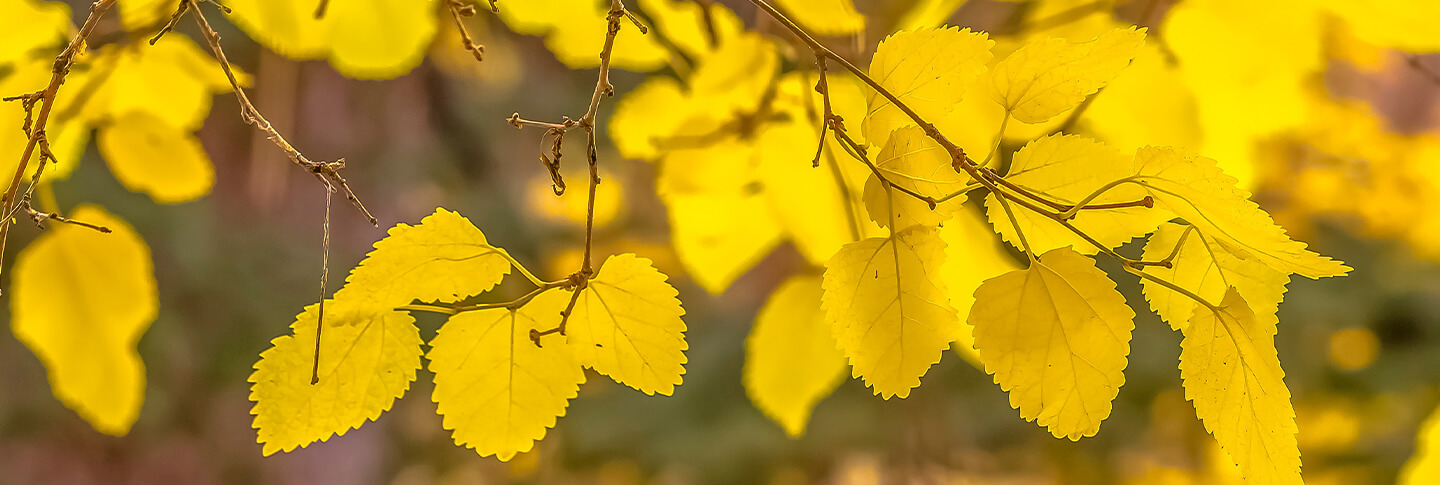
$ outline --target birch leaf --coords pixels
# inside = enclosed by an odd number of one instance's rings
[[[987,372],[1010,394],[1010,403],[1025,419],[1046,427],[1055,436],[1075,440],[1096,434],[1102,421],[1110,415],[1113,400],[1125,381],[1123,371],[1126,366],[1134,314],[1107,275],[1095,267],[1093,260],[1071,249],[1061,248],[1045,253],[1027,269],[1014,271],[985,282],[975,293],[975,304],[967,321],[974,327],[975,345]]]
[[[949,306],[943,283],[938,272],[944,260],[944,244],[934,227],[914,226],[887,238],[869,238],[845,245],[826,265],[822,303],[831,331],[851,365],[853,377],[860,378],[879,395],[886,399],[895,396],[905,399],[931,366],[939,361],[943,352],[958,336],[960,330],[954,309]]]

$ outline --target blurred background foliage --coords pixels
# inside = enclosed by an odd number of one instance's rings
[[[194,202],[162,206],[116,181],[93,143],[55,194],[61,208],[94,202],[127,219],[152,247],[161,312],[138,346],[147,368],[145,406],[127,437],[103,436],[52,397],[40,360],[7,333],[0,344],[0,483],[330,483],[341,484],[540,483],[659,484],[728,483],[1189,484],[1239,482],[1182,397],[1176,365],[1180,335],[1140,308],[1125,384],[1100,435],[1072,444],[1019,419],[988,375],[949,354],[907,399],[883,401],[852,379],[818,405],[804,437],[793,440],[752,406],[740,384],[744,337],[767,294],[807,263],[788,243],[716,296],[690,283],[669,244],[665,208],[654,193],[655,165],[623,159],[603,138],[596,238],[598,253],[638,252],[671,276],[687,309],[689,360],[685,382],[672,397],[648,397],[595,377],[580,390],[586,405],[574,406],[534,451],[505,464],[453,445],[434,410],[427,371],[380,421],[309,448],[262,459],[250,423],[247,377],[258,354],[316,297],[324,194],[238,117],[234,98],[221,95],[196,134],[216,167],[213,193]],[[1251,174],[1256,199],[1298,238],[1356,268],[1349,277],[1322,281],[1296,279],[1280,309],[1277,343],[1297,411],[1306,480],[1315,484],[1394,483],[1413,452],[1420,424],[1440,400],[1440,216],[1433,203],[1440,175],[1437,129],[1440,59],[1390,49],[1426,50],[1377,37],[1371,24],[1338,22],[1339,7],[1318,15],[1298,1],[1239,4],[1218,22],[1247,35],[1210,31],[1234,56],[1194,62],[1218,72],[1180,74],[1197,87],[1191,102],[1206,111],[1205,79],[1244,76],[1293,61],[1295,37],[1316,47],[1319,65],[1305,67],[1301,85],[1276,85],[1232,116],[1266,119],[1284,109],[1289,122],[1236,134],[1210,129],[1207,147],[1236,155]],[[546,279],[560,278],[578,264],[583,236],[583,197],[555,198],[539,159],[539,130],[517,130],[504,121],[512,111],[555,119],[585,107],[594,85],[594,69],[568,69],[538,36],[518,34],[484,9],[466,24],[487,52],[483,64],[461,49],[453,25],[443,20],[425,59],[409,73],[383,81],[348,80],[323,60],[295,62],[263,48],[216,15],[231,60],[252,76],[251,100],[312,159],[348,158],[348,179],[384,226],[415,221],[438,205],[458,211]],[[866,60],[877,41],[896,26],[946,22],[1019,39],[1116,21],[1151,26],[1151,43],[1183,59],[1183,39],[1170,44],[1165,22],[1192,1],[858,1],[864,32],[824,39],[851,59]],[[332,270],[352,267],[384,232],[344,210],[332,220]],[[745,1],[724,0],[748,29],[779,32]],[[1144,302],[1134,278],[1112,270],[1129,302]],[[646,76],[617,70],[611,79],[622,96]],[[23,223],[12,234],[11,248],[21,248],[41,232]],[[422,314],[418,322],[427,341],[442,320]],[[1231,115],[1214,115],[1194,124],[1232,127]],[[73,21],[82,21],[88,2],[70,1]],[[791,49],[785,66],[805,68],[809,61]],[[1301,106],[1277,107],[1274,92],[1285,92]],[[1152,93],[1186,89],[1178,83],[1148,86]],[[1316,24],[1299,33],[1301,8]],[[576,169],[584,153],[566,153]],[[122,28],[111,18],[101,31]],[[518,297],[520,285],[499,291]]]

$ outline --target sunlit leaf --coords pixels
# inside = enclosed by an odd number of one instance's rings
[[[1233,289],[1228,290],[1218,308],[1197,307],[1184,333],[1179,365],[1187,399],[1193,401],[1198,416],[1250,484],[1301,484],[1300,455],[1296,439],[1295,415],[1274,344],[1275,324],[1258,322],[1241,295]]]
[[[935,228],[926,226],[914,226],[888,238],[870,238],[845,245],[826,265],[823,302],[827,322],[841,349],[851,364],[853,377],[863,378],[876,394],[886,399],[895,396],[904,398],[920,384],[919,380],[958,336],[961,324],[949,304],[939,272],[945,257],[944,244]]]
[[[456,444],[473,448],[482,456],[494,455],[502,461],[508,461],[518,453],[527,452],[565,412],[568,402],[577,395],[579,385],[585,381],[585,374],[567,345],[536,346],[530,339],[530,331],[553,328],[561,322],[556,306],[562,309],[568,300],[567,293],[551,291],[539,295],[518,310],[500,308],[458,313],[450,318],[430,343],[429,368],[436,375],[433,396],[446,429],[452,429]]]
[[[1067,247],[1045,253],[1027,269],[1017,270],[987,281],[978,288],[968,321],[974,328],[975,344],[985,368],[1010,396],[1010,405],[1020,410],[1022,418],[1048,428],[1054,436],[1076,440],[1097,434],[1101,422],[1110,415],[1114,398],[1125,381],[1123,371],[1126,367],[1134,315],[1111,280],[1094,265],[1094,261]]]

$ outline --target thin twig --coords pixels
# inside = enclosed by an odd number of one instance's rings
[[[607,21],[606,36],[600,54],[600,62],[595,89],[585,113],[577,119],[564,118],[561,123],[542,122],[523,119],[516,113],[507,118],[507,122],[518,128],[529,125],[545,127],[547,131],[542,140],[552,140],[549,158],[542,153],[541,158],[552,178],[556,195],[564,194],[564,184],[560,174],[560,149],[564,136],[572,129],[578,128],[586,131],[586,148],[589,176],[584,252],[581,268],[566,279],[564,285],[573,292],[570,300],[557,326],[547,330],[531,329],[530,338],[539,347],[541,336],[552,334],[565,335],[565,328],[581,293],[596,274],[593,263],[594,208],[597,188],[600,182],[596,141],[596,118],[601,100],[614,95],[614,88],[609,81],[611,59],[616,37],[622,25],[621,18],[629,19],[643,35],[649,30],[633,15],[627,10],[621,0],[611,0],[611,7],[606,17]]]
[[[460,0],[447,0],[447,7],[451,14],[460,37],[463,48],[472,53],[477,61],[483,61],[483,57],[485,49],[483,45],[475,43],[469,33],[464,23],[463,18],[475,15],[476,10],[474,5],[465,3]],[[491,2],[492,9],[496,8],[493,0]]]
[[[294,163],[310,173],[327,188],[343,193],[352,205],[369,221],[372,226],[379,227],[378,221],[366,208],[350,187],[339,171],[346,166],[343,158],[332,162],[320,161],[312,161],[294,147],[271,125],[251,102],[236,77],[220,43],[220,36],[211,26],[196,2],[214,3],[213,0],[181,0],[177,15],[182,15],[187,10],[191,11],[209,48],[224,71],[240,106],[242,119],[262,132]]]
[[[86,47],[85,41],[94,30],[103,15],[115,4],[117,0],[96,0],[91,6],[89,14],[79,30],[62,51],[54,60],[50,82],[43,90],[27,95],[26,103],[39,103],[40,109],[33,119],[33,124],[27,107],[28,142],[21,155],[14,174],[4,196],[0,200],[0,213],[11,215],[17,205],[16,195],[22,178],[26,171],[28,163],[40,143],[44,139],[50,113],[53,108],[56,96],[70,70],[75,56]],[[0,258],[2,258],[12,218],[8,217],[0,221]],[[51,217],[56,220],[63,220],[57,217]]]

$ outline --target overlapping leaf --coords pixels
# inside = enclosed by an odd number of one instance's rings
[[[1104,33],[1091,42],[1072,43],[1060,38],[1048,38],[1035,41],[1020,48],[996,65],[992,76],[995,99],[1007,108],[1015,119],[1027,123],[1040,123],[1077,106],[1089,95],[1095,92],[1127,66],[1144,42],[1145,30],[1132,27]]]
[[[890,137],[875,162],[876,167],[894,187],[887,187],[873,173],[866,182],[863,199],[870,218],[879,224],[898,231],[913,225],[937,225],[945,220],[964,203],[966,196],[963,190],[970,178],[967,174],[957,171],[951,164],[952,159],[947,151],[917,127],[909,126],[895,131]],[[937,200],[952,196],[932,209],[928,203],[900,191],[895,187]]]
[[[939,270],[944,259],[944,243],[934,227],[914,226],[887,238],[870,238],[845,245],[827,264],[823,285],[823,307],[833,335],[852,366],[852,376],[864,379],[876,394],[888,399],[893,396],[906,397],[932,365],[939,361],[942,353],[958,336],[960,323],[949,305]]]
[[[667,277],[654,268],[650,260],[629,253],[609,257],[600,267],[598,273],[580,293],[567,324],[567,340],[579,363],[613,379],[648,394],[672,395],[675,386],[681,384],[688,345],[684,339],[686,326],[682,318],[684,311],[677,297],[678,292],[666,282]],[[549,309],[556,313],[565,310],[565,300],[560,306]]]
[[[455,301],[487,291],[499,283],[511,268],[509,256],[503,249],[490,245],[484,234],[467,219],[454,212],[438,207],[434,213],[422,219],[419,225],[399,224],[389,230],[388,236],[374,244],[375,248],[347,277],[345,286],[334,295],[337,300],[361,302],[376,308],[389,309],[418,300],[423,302],[438,301]]]
[[[1179,365],[1187,399],[1193,401],[1197,414],[1207,430],[1213,434],[1232,461],[1238,465],[1248,484],[1301,484],[1300,455],[1296,439],[1295,415],[1274,344],[1275,324],[1259,322],[1240,294],[1232,288],[1228,290],[1218,308],[1198,306],[1184,332]]]
[[[1155,262],[1168,261],[1170,266],[1147,266],[1144,271],[1177,285],[1210,302],[1220,302],[1231,286],[1245,299],[1260,324],[1273,325],[1277,323],[1276,313],[1289,281],[1289,275],[1272,269],[1248,254],[1206,235],[1190,226],[1165,223],[1150,237],[1145,247],[1143,260]],[[1180,331],[1188,323],[1198,303],[1190,297],[1180,294],[1149,279],[1141,279],[1142,289],[1152,309],[1175,329]]]
[[[560,321],[560,312],[568,302],[567,293],[550,290],[536,297],[518,310],[500,308],[460,313],[451,317],[431,342],[429,369],[435,374],[434,399],[443,418],[443,427],[453,430],[454,442],[474,449],[482,456],[494,455],[502,461],[508,461],[518,453],[527,452],[565,412],[568,402],[577,395],[579,386],[585,381],[585,374],[567,345],[535,345],[530,339],[530,330],[554,328]]]
[[[990,49],[994,43],[985,33],[951,27],[893,34],[880,43],[868,69],[869,76],[926,120],[942,119],[964,96],[968,86],[984,71],[991,57]],[[884,147],[892,131],[915,123],[899,107],[874,90],[868,92],[867,104],[868,110],[862,129],[868,142]]]
[[[310,305],[291,326],[292,334],[274,339],[270,348],[263,352],[250,378],[253,424],[265,455],[291,450],[347,432],[377,418],[407,391],[420,366],[421,340],[413,319],[407,313],[329,300],[325,306],[325,319],[318,359],[318,382],[312,383],[312,367],[315,363],[316,333],[320,305]]]
[[[1068,207],[1080,203],[1102,188],[1106,190],[1087,202],[1086,206],[1138,202],[1147,194],[1144,190],[1131,184],[1109,185],[1125,178],[1133,172],[1131,158],[1094,140],[1074,135],[1054,135],[1033,141],[1015,153],[1006,180]],[[1109,249],[1154,230],[1158,224],[1173,217],[1166,212],[1142,207],[1129,207],[1098,210],[1080,210],[1070,223]],[[1085,254],[1093,254],[1100,250],[1047,215],[1017,208],[1014,215],[1032,250],[1040,254],[1068,245]],[[1021,246],[1013,225],[994,195],[990,194],[985,200],[990,221],[1003,239],[1017,247]],[[1061,211],[1048,207],[1043,207],[1056,212]]]
[[[1156,205],[1172,212],[1198,228],[1202,233],[1237,249],[1245,251],[1261,262],[1283,273],[1296,273],[1313,279],[1344,274],[1351,269],[1340,262],[1305,249],[1307,244],[1289,239],[1284,229],[1274,223],[1269,215],[1248,199],[1249,194],[1235,186],[1236,180],[1223,173],[1212,160],[1173,148],[1144,147],[1136,154],[1134,181],[1156,199]]]
[[[975,345],[987,372],[1009,393],[1011,406],[1019,409],[1022,417],[1047,427],[1054,436],[1075,440],[1096,434],[1102,421],[1109,416],[1115,396],[1125,381],[1123,371],[1126,366],[1134,314],[1114,286],[1114,282],[1094,266],[1094,260],[1066,247],[1045,253],[1027,269],[1014,271],[985,282],[975,292],[975,304],[967,320],[974,328]]]
[[[266,454],[291,450],[350,430],[376,418],[407,390],[420,365],[421,341],[411,316],[395,309],[414,300],[451,302],[489,290],[509,272],[512,265],[502,249],[489,245],[482,233],[460,215],[441,208],[415,226],[398,224],[350,274],[345,285],[324,308],[324,327],[320,332],[317,383],[311,382],[315,356],[319,305],[312,305],[291,326],[293,334],[273,339],[271,348],[263,352],[250,379],[255,429]]]

